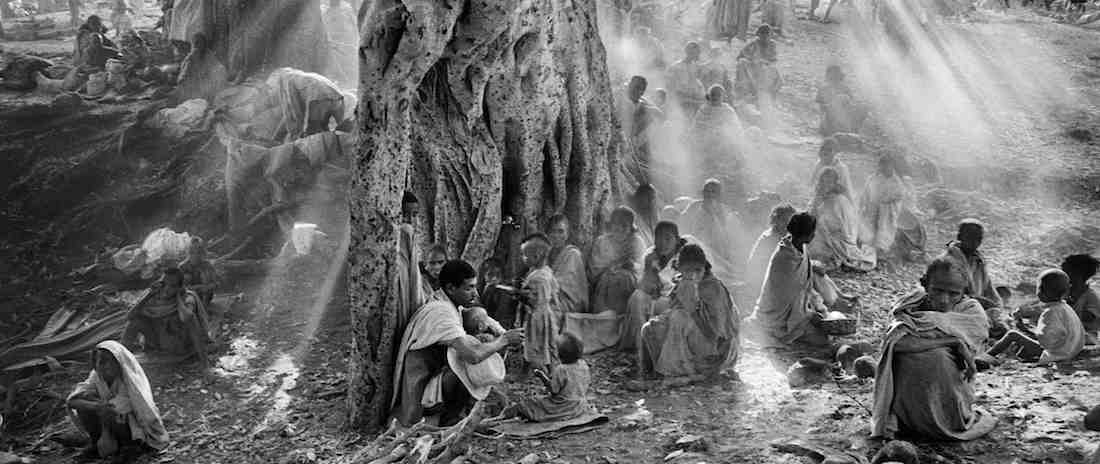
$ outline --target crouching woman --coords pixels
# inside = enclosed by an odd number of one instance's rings
[[[76,385],[67,400],[70,416],[76,425],[90,436],[91,442],[84,455],[106,457],[117,454],[121,448],[129,446],[145,446],[155,449],[163,449],[168,443],[168,435],[152,397],[152,392],[145,373],[131,352],[117,341],[105,341],[98,344],[92,353],[92,370],[86,380]]]

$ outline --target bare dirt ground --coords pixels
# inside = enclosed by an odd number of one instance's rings
[[[242,291],[244,299],[222,305],[217,367],[204,377],[193,367],[150,363],[146,367],[173,443],[164,453],[140,457],[141,463],[270,462],[324,462],[352,451],[358,436],[341,428],[346,414],[343,391],[349,346],[347,311],[338,287],[326,305],[297,304],[269,279],[240,283],[222,299]],[[1100,241],[1097,214],[1100,145],[1100,32],[1060,24],[1031,12],[1016,10],[1007,15],[983,13],[977,23],[953,25],[989,40],[1019,31],[1061,65],[1075,96],[1055,112],[1018,108],[1004,116],[1016,124],[1002,125],[997,160],[956,159],[934,148],[889,136],[903,125],[888,111],[877,111],[874,144],[934,160],[951,189],[972,190],[954,198],[957,208],[931,217],[926,225],[932,252],[952,238],[954,223],[961,217],[976,216],[990,224],[984,248],[996,283],[1013,287],[1032,280],[1041,267],[1055,265],[1064,253],[1095,251]],[[785,366],[746,343],[737,369],[742,383],[686,386],[665,391],[632,392],[622,386],[633,374],[631,357],[611,351],[589,358],[595,376],[591,391],[595,404],[613,419],[609,425],[583,434],[528,441],[477,439],[475,462],[514,462],[536,452],[547,462],[580,463],[665,462],[680,439],[691,435],[693,445],[667,462],[809,463],[818,461],[776,451],[770,443],[797,439],[812,445],[869,457],[877,446],[867,442],[871,383],[848,380],[798,390],[787,387]],[[979,404],[1001,418],[993,434],[968,444],[921,444],[928,462],[1009,463],[1079,463],[1099,440],[1080,425],[1085,409],[1100,403],[1100,391],[1094,387],[1100,362],[1086,359],[1053,370],[1012,362],[977,376]],[[783,134],[802,144],[774,149],[770,160],[786,174],[763,179],[798,206],[808,201],[808,186],[790,180],[807,179],[816,159],[816,106],[812,100],[827,64],[848,62],[841,7],[837,25],[792,20],[787,42],[780,49],[784,87],[781,101]],[[5,327],[21,329],[24,320],[42,321],[61,300],[72,301],[68,271],[89,259],[102,242],[54,250],[23,233],[6,235],[2,249],[2,301]],[[57,400],[85,375],[87,366],[81,365],[46,376],[20,393],[13,411],[6,414],[0,447],[45,462],[73,462],[76,452],[56,440],[72,431]],[[894,299],[915,287],[921,266],[914,264],[865,274],[836,276],[844,291],[862,296],[865,318],[857,339],[876,341],[888,322],[885,312]],[[859,186],[873,165],[871,154],[843,154]],[[25,230],[38,224],[16,206],[6,205],[3,223]],[[128,106],[101,108],[103,124],[117,124]],[[507,386],[509,396],[537,393],[535,380]],[[172,214],[147,218],[142,224],[170,220]],[[306,290],[324,279],[293,283]],[[927,194],[934,186],[917,186],[931,209]],[[118,187],[95,184],[94,192]],[[87,304],[110,305],[111,301],[94,300]],[[977,180],[974,173],[993,173]]]

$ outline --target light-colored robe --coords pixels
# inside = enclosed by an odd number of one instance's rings
[[[860,219],[850,198],[843,194],[830,194],[824,198],[817,199],[810,210],[818,219],[815,237],[808,247],[809,258],[822,262],[827,270],[837,269],[844,266],[863,271],[874,269],[876,262],[876,252],[872,246],[859,246],[858,239],[860,227]]]
[[[753,312],[747,320],[758,332],[763,346],[783,348],[798,345],[813,349],[828,347],[829,341],[826,335],[811,323],[811,313],[823,311],[837,299],[836,285],[826,276],[818,275],[811,267],[810,259],[793,245],[789,236],[781,240],[771,258],[761,292]]]
[[[707,207],[704,200],[696,200],[683,213],[679,222],[682,233],[693,235],[716,254],[707,256],[714,267],[725,269],[736,275],[740,275],[739,263],[745,262],[747,253],[747,233],[739,215],[723,204],[718,203]],[[738,267],[731,264],[738,263]]]
[[[708,273],[698,282],[680,281],[670,295],[670,310],[649,320],[642,328],[638,356],[641,372],[653,372],[668,377],[699,375],[714,375],[735,364],[738,358],[740,319],[736,308],[725,285],[712,274]],[[689,285],[696,287],[696,292],[689,292],[682,288]]]
[[[922,226],[913,211],[911,194],[907,185],[898,175],[886,177],[876,172],[868,181],[859,198],[858,206],[863,223],[860,234],[860,243],[873,245],[879,254],[888,253],[898,247],[903,251],[923,250],[925,245],[925,234]],[[898,243],[899,233],[905,240]]]
[[[89,395],[111,404],[128,425],[132,439],[143,442],[155,449],[160,450],[168,446],[170,437],[164,426],[158,409],[153,399],[151,388],[145,373],[133,354],[121,344],[110,339],[96,344],[96,349],[106,350],[114,357],[121,369],[121,377],[109,386],[94,369],[89,374],[88,378],[75,386],[68,399]],[[76,419],[75,423],[78,428],[83,428],[82,423]]]
[[[568,245],[551,257],[551,267],[560,288],[559,303],[559,308],[563,313],[578,312],[586,312],[588,308],[589,297],[588,280],[582,252],[576,246]]]
[[[612,310],[621,316],[628,309],[626,304],[641,275],[644,259],[645,246],[640,236],[635,232],[624,238],[615,237],[611,234],[603,234],[598,237],[593,245],[588,263],[588,276],[593,287],[590,311],[595,313]]]
[[[553,273],[549,266],[541,266],[533,269],[525,276],[523,288],[531,297],[525,309],[530,312],[526,315],[524,323],[526,337],[524,341],[524,358],[527,362],[537,366],[550,366],[558,363],[556,340],[559,327],[558,323],[559,315],[557,300],[560,290]]]

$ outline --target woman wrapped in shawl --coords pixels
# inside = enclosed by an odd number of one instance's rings
[[[838,65],[830,65],[826,70],[826,82],[819,89],[816,96],[816,101],[819,105],[822,115],[820,130],[821,134],[827,137],[839,132],[844,133],[858,133],[867,115],[867,111],[854,100],[853,93],[844,81],[845,75]]]
[[[552,246],[549,259],[551,268],[560,287],[559,302],[561,312],[586,312],[588,308],[589,289],[583,254],[578,247],[568,243],[570,230],[570,224],[568,218],[564,215],[559,214],[550,218],[548,236]]]
[[[908,259],[924,250],[926,239],[925,233],[918,217],[913,213],[911,193],[907,184],[896,171],[895,160],[890,156],[884,155],[879,159],[877,172],[869,179],[860,197],[858,204],[863,223],[860,234],[860,242],[874,246],[880,257],[886,254],[893,253],[900,257]]]
[[[772,29],[768,24],[762,24],[756,31],[757,38],[750,42],[742,49],[737,58],[735,85],[735,94],[738,98],[747,100],[758,104],[774,102],[782,83],[776,64],[777,58],[776,42],[771,37]]]
[[[151,289],[145,291],[135,304],[129,309],[127,323],[120,341],[125,345],[131,347],[138,346],[140,338],[145,349],[160,351],[183,356],[196,355],[203,366],[209,366],[206,350],[210,339],[205,306],[198,294],[184,287],[184,276],[178,268],[167,268],[160,279]]]
[[[830,339],[819,326],[825,310],[836,302],[841,296],[834,282],[812,264],[804,249],[814,238],[817,221],[813,215],[804,212],[793,215],[787,226],[788,236],[782,239],[772,255],[760,294],[753,313],[747,320],[758,333],[761,343],[767,347],[792,349],[797,352],[805,352],[821,357],[829,357],[834,350]]]
[[[169,438],[153,399],[149,382],[142,368],[131,352],[115,340],[98,343],[92,353],[93,368],[87,379],[77,385],[67,398],[67,405],[70,410],[70,417],[78,428],[86,432],[91,437],[91,445],[84,451],[87,456],[107,457],[116,454],[122,446],[141,444],[159,450],[167,447]]]
[[[817,234],[809,246],[808,254],[810,258],[822,262],[826,270],[831,270],[844,267],[860,271],[871,271],[875,266],[875,250],[869,246],[859,246],[858,241],[860,219],[850,198],[846,193],[837,171],[827,166],[822,172],[818,181],[816,194],[811,207],[811,213],[818,218]]]
[[[594,313],[613,309],[618,315],[626,312],[626,304],[631,294],[635,289],[642,270],[645,246],[634,224],[635,214],[629,207],[620,206],[611,213],[609,231],[599,236],[594,243],[591,252],[588,275],[592,286],[591,308]]]
[[[649,320],[642,328],[638,357],[640,372],[644,377],[656,373],[666,377],[675,377],[701,375],[714,376],[736,363],[739,351],[739,314],[725,285],[712,274],[703,249],[697,245],[686,245],[679,251],[678,260],[680,278],[670,296],[670,311]]]
[[[946,259],[937,259],[929,264],[920,282],[924,288],[902,299],[893,310],[895,320],[884,337],[882,355],[877,368],[874,391],[872,436],[890,439],[900,434],[927,440],[970,440],[983,436],[995,427],[997,419],[974,406],[975,398],[972,383],[975,371],[974,355],[982,349],[988,333],[989,325],[985,312],[977,301],[964,295],[969,280],[957,263]]]
[[[744,275],[747,289],[749,306],[755,303],[767,272],[770,260],[782,238],[787,235],[787,225],[796,212],[793,206],[786,204],[775,206],[769,216],[770,227],[762,232],[754,244],[749,256]]]
[[[699,107],[692,120],[691,132],[695,135],[694,143],[701,158],[702,166],[706,169],[719,163],[727,163],[732,159],[738,161],[744,152],[745,132],[736,110],[724,101],[725,97],[725,89],[720,85],[715,85],[710,87],[706,95],[706,102]]]
[[[627,304],[628,312],[620,327],[619,348],[626,351],[635,351],[642,327],[649,319],[665,312],[669,307],[669,296],[673,288],[673,280],[676,274],[676,258],[682,248],[690,242],[695,242],[694,238],[689,236],[681,237],[678,228],[674,222],[660,221],[655,228],[656,243],[646,251],[643,274],[637,288],[632,294]]]
[[[731,273],[735,276],[740,273],[740,264],[745,262],[748,234],[739,215],[722,202],[723,186],[717,179],[709,179],[705,182],[702,192],[703,200],[695,200],[686,208],[678,222],[685,233],[693,235],[714,252],[710,256],[710,261],[716,269]],[[723,274],[723,278],[729,277]]]
[[[647,247],[654,245],[654,229],[658,220],[659,207],[656,190],[651,184],[643,183],[638,186],[630,199],[630,205],[637,215],[636,219],[639,233]]]

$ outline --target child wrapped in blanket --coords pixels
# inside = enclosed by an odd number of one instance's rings
[[[1039,364],[1045,364],[1072,359],[1078,355],[1084,346],[1085,332],[1080,320],[1071,307],[1063,301],[1070,289],[1070,279],[1066,273],[1058,269],[1048,269],[1040,274],[1037,295],[1040,302],[1019,307],[1013,314],[1017,326],[1017,330],[1010,330],[986,353],[975,360],[990,365],[1000,364],[996,356],[1010,349],[1014,350],[1019,358],[1028,361],[1037,360]],[[1023,321],[1035,318],[1039,319],[1033,330],[1028,330]]]
[[[560,326],[559,322],[558,297],[560,288],[552,271],[548,264],[548,258],[551,246],[546,234],[536,233],[525,238],[521,246],[521,255],[524,263],[530,270],[524,279],[522,290],[525,300],[524,304],[526,313],[523,318],[526,337],[524,344],[524,351],[525,368],[548,370],[558,363],[557,350],[554,344]]]
[[[568,331],[558,336],[556,341],[557,355],[561,363],[554,366],[548,376],[543,370],[535,370],[534,374],[543,382],[548,391],[548,395],[532,398],[526,398],[515,404],[508,406],[498,418],[503,419],[517,417],[536,422],[552,422],[573,419],[596,411],[588,401],[587,394],[591,378],[588,364],[582,359],[583,351],[583,344],[579,337]]]

